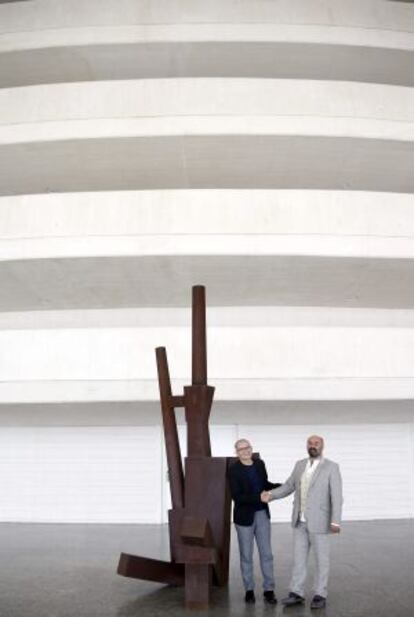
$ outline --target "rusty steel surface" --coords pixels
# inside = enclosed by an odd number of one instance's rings
[[[209,419],[214,393],[214,388],[206,385],[192,385],[184,387],[185,409],[185,417],[187,425],[187,453],[189,458],[202,456],[207,457],[211,457],[211,449],[209,427]]]
[[[167,356],[165,347],[156,348],[156,358],[158,374],[160,398],[163,422],[165,444],[172,503],[173,508],[180,508],[184,506],[184,479],[180,447],[174,409],[172,405],[173,399],[171,389],[171,384]]]
[[[121,553],[117,573],[122,576],[135,578],[174,585],[183,585],[185,569],[181,564],[142,557]]]
[[[192,385],[207,385],[207,352],[206,329],[206,305],[205,288],[202,286],[194,286],[192,289]]]

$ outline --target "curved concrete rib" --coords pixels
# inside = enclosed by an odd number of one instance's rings
[[[24,427],[87,426],[159,426],[160,413],[158,400],[143,400],[138,394],[133,399],[133,393],[144,393],[143,383],[129,383],[129,391],[122,388],[127,384],[90,383],[71,382],[79,398],[71,400],[68,384],[57,382],[21,383],[0,384],[1,415],[0,426]],[[249,390],[242,391],[251,398],[239,399],[224,399],[224,395],[230,391],[229,384],[221,381],[211,416],[212,426],[241,424],[252,427],[258,424],[274,425],[277,417],[279,425],[306,425],[311,417],[314,424],[348,425],[362,423],[366,425],[383,423],[383,429],[387,430],[386,422],[410,422],[412,418],[412,402],[403,396],[413,391],[413,382],[408,379],[387,380],[381,389],[381,398],[372,401],[364,398],[363,393],[368,391],[373,384],[368,380],[343,380],[342,384],[336,382],[336,393],[350,396],[350,388],[361,393],[361,399],[338,398],[338,400],[326,399],[299,400],[294,398],[279,400],[272,398],[260,401],[254,398],[254,388],[258,383],[250,383]],[[25,401],[17,395],[16,402],[6,399],[17,394],[19,385],[28,389],[33,396],[33,401]],[[328,379],[324,384],[328,391],[333,392],[334,385]],[[286,393],[293,384],[279,385]],[[317,384],[309,384],[309,390]],[[118,398],[113,396],[116,390]]]
[[[414,218],[413,197],[409,194],[377,192],[306,190],[263,190],[213,189],[208,191],[186,189],[182,190],[169,190],[56,193],[0,197],[0,239],[7,240],[91,238],[110,236],[114,241],[118,236],[177,235],[200,234],[205,235],[238,234],[334,236],[344,238],[348,236],[414,237]]]
[[[202,234],[132,235],[87,236],[60,238],[43,238],[13,239],[0,241],[0,263],[9,261],[82,258],[103,259],[158,257],[202,257],[206,259],[219,256],[223,258],[249,255],[279,257],[304,257],[386,259],[414,259],[414,236],[352,236],[320,234],[219,234]]]
[[[118,119],[132,120],[140,118],[149,120],[157,118],[199,118],[201,127],[205,118],[225,117],[244,118],[285,118],[286,124],[294,118],[334,119],[340,121],[349,118],[358,121],[385,121],[401,124],[414,122],[414,89],[395,86],[334,81],[279,79],[239,79],[195,78],[191,79],[160,79],[57,84],[0,90],[0,126],[19,125],[18,129],[33,128],[36,123],[83,122],[101,119],[108,121]]]
[[[395,36],[395,48],[382,46],[380,40],[389,40],[389,33],[378,32],[377,46],[367,44],[366,39],[358,44],[353,43],[356,37],[351,36],[351,44],[307,41],[308,32],[297,42],[244,40],[245,34],[240,35],[241,41],[220,41],[196,41],[160,42],[95,43],[96,35],[93,31],[90,43],[81,45],[56,43],[52,45],[45,40],[42,47],[9,51],[1,51],[12,46],[0,38],[0,85],[7,88],[27,85],[106,80],[190,77],[213,77],[287,78],[361,82],[407,86],[414,85],[413,71],[414,51],[408,43]],[[24,48],[28,45],[25,39]]]
[[[414,329],[408,328],[299,327],[263,327],[211,327],[209,336],[211,379],[268,381],[305,379],[371,379],[382,375],[385,379],[400,378],[413,379]],[[0,368],[3,382],[50,380],[97,380],[122,381],[135,380],[152,382],[155,377],[153,351],[157,341],[163,338],[177,357],[172,378],[181,381],[187,379],[190,362],[184,354],[188,344],[188,328],[98,328],[31,330],[10,330],[0,332]]]
[[[0,262],[0,278],[1,284],[0,311],[89,309],[143,307],[182,307],[188,304],[187,291],[194,281],[202,281],[209,289],[210,306],[334,306],[339,307],[414,308],[414,259],[368,259],[352,257],[260,256],[252,254],[235,256],[227,255],[145,256],[56,259],[33,259]]]
[[[248,423],[254,409],[254,417],[259,418],[258,412],[260,405],[268,401],[272,406],[272,413],[267,414],[267,422],[275,421],[275,417],[287,425],[292,418],[292,411],[287,416],[278,414],[275,407],[277,403],[291,401],[327,401],[332,409],[338,401],[374,401],[373,409],[363,417],[366,423],[372,422],[378,412],[378,404],[382,401],[388,401],[391,408],[386,421],[393,421],[398,417],[395,408],[395,401],[408,401],[411,407],[414,396],[414,378],[381,378],[338,378],[259,380],[251,379],[229,380],[215,378],[216,391],[215,396],[218,403],[236,401],[238,409],[227,418],[230,423],[243,419]],[[145,409],[144,417],[148,417],[149,403],[157,401],[156,409],[151,408],[151,423],[159,423],[159,410],[157,384],[156,380],[85,380],[28,381],[0,382],[0,401],[2,412],[0,419],[0,426],[4,421],[4,415],[9,413],[9,423],[15,425],[22,421],[22,411],[25,425],[38,424],[37,403],[42,404],[40,410],[45,412],[44,403],[67,403],[70,411],[64,423],[82,424],[85,420],[79,419],[78,410],[82,403],[99,403],[99,413],[93,421],[100,425],[105,418],[102,406],[110,400],[112,414],[118,402],[133,402],[133,414],[129,414],[129,425],[141,420],[140,410],[142,402]],[[188,380],[174,380],[174,389],[178,391],[188,384]],[[218,422],[224,420],[216,403],[214,419]],[[58,418],[47,415],[46,422],[49,426],[59,422]],[[353,413],[357,423],[361,421],[361,404],[357,405],[357,413]],[[401,421],[408,421],[411,417],[412,407],[405,414]],[[243,417],[243,401],[248,410]],[[118,413],[113,423],[121,423]],[[90,416],[86,416],[87,422],[91,422]]]
[[[384,2],[378,3],[378,0],[347,0],[345,4],[342,0],[315,0],[310,7],[308,0],[280,0],[276,3],[265,0],[228,0],[224,3],[220,0],[211,0],[207,3],[202,0],[161,0],[143,3],[135,0],[90,0],[86,3],[82,0],[44,0],[40,3],[22,3],[6,4],[0,7],[0,32],[12,32],[88,26],[114,26],[128,24],[187,24],[264,23],[322,25],[337,27],[342,26],[362,28],[384,28],[392,30],[414,31],[414,17],[410,7],[400,3]]]
[[[246,126],[245,122],[238,122],[238,134],[230,135],[214,134],[214,124],[209,126],[209,135],[158,136],[118,138],[100,138],[101,130],[94,134],[96,138],[11,144],[0,147],[0,187],[3,195],[12,194],[108,190],[197,188],[204,189],[231,188],[249,189],[266,188],[293,188],[385,191],[390,192],[412,192],[414,188],[414,176],[412,169],[414,146],[407,138],[407,127],[404,123],[398,128],[403,139],[387,139],[381,131],[376,138],[344,137],[337,136],[342,127],[335,121],[323,137],[319,121],[312,128],[318,135],[305,136],[300,122],[291,122],[290,129],[299,131],[299,135],[269,135],[269,119],[260,122],[264,134],[257,134],[255,123],[249,120],[250,134],[240,134]],[[361,135],[355,121],[349,121],[349,130]],[[221,132],[232,123],[227,119],[220,124]],[[185,123],[180,125],[181,134],[184,130]],[[280,123],[278,130],[287,130]],[[200,128],[199,119],[196,124]]]
[[[232,306],[209,306],[208,317],[209,327],[250,327],[265,323],[267,327],[340,327],[412,328],[414,324],[414,310],[406,309],[391,310],[380,308],[357,308],[302,306]],[[130,308],[66,310],[46,310],[40,311],[0,312],[0,330],[66,329],[105,328],[139,328],[188,327],[189,319],[189,308],[165,307]]]
[[[216,0],[207,3],[196,0],[160,1],[144,5],[133,0],[102,0],[93,2],[54,0],[44,0],[41,4],[24,3],[0,6],[0,84],[10,86],[71,81],[157,77],[213,76],[284,77],[351,80],[406,85],[412,85],[412,63],[414,20],[410,7],[391,2],[378,4],[377,0],[313,1],[311,11],[306,0],[223,2]]]
[[[282,400],[297,399],[325,400],[331,395],[336,399],[352,400],[372,397],[385,398],[385,392],[393,398],[400,398],[413,388],[413,328],[388,329],[380,328],[265,328],[211,328],[209,337],[211,372],[220,400]],[[185,382],[189,367],[184,355],[188,333],[188,328],[120,329],[90,329],[7,331],[0,333],[0,369],[2,377],[0,384],[0,400],[4,402],[35,402],[41,400],[100,400],[104,394],[108,400],[156,400],[155,371],[151,352],[159,339],[167,342],[177,358],[173,379],[177,389]],[[396,386],[403,386],[399,394]],[[18,385],[21,389],[20,396],[16,389]]]

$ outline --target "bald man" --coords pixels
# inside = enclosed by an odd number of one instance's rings
[[[311,604],[312,609],[324,608],[326,604],[329,569],[329,534],[340,532],[342,504],[342,481],[338,464],[323,457],[324,439],[317,435],[312,435],[307,440],[308,457],[297,462],[290,476],[282,486],[270,491],[263,491],[261,498],[264,503],[294,494],[292,525],[294,532],[294,543],[293,566],[289,595],[281,601],[286,607],[304,603],[304,589],[307,573],[307,565],[310,548],[314,552],[316,564],[314,586],[315,591]]]

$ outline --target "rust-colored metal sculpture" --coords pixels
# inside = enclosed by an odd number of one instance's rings
[[[227,466],[232,457],[212,457],[209,430],[209,418],[215,389],[207,384],[206,308],[205,301],[205,287],[196,285],[192,291],[192,385],[184,387],[184,393],[181,397],[172,395],[166,348],[156,348],[156,355],[164,432],[172,502],[172,508],[169,512],[169,524],[171,561],[167,562],[121,553],[117,574],[129,577],[185,586],[185,603],[188,608],[208,608],[212,583],[223,587],[228,581],[229,565],[231,500],[227,483]],[[176,407],[184,407],[187,426],[187,457],[185,461],[185,474],[183,469],[175,415]]]

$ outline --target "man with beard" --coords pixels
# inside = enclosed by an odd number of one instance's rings
[[[313,435],[307,439],[307,450],[310,457],[297,462],[290,476],[282,486],[270,491],[263,491],[261,498],[264,503],[287,496],[294,492],[292,523],[294,531],[294,544],[293,567],[289,595],[281,601],[286,607],[304,603],[304,589],[307,572],[307,564],[310,548],[314,551],[316,565],[314,586],[315,593],[311,603],[311,609],[325,608],[326,603],[329,568],[329,534],[340,532],[342,501],[342,481],[338,464],[323,457],[324,440],[321,436]]]

